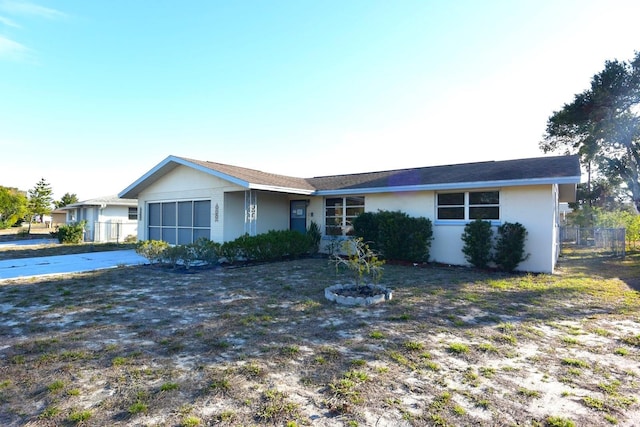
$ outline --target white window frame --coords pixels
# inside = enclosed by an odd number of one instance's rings
[[[351,195],[347,196],[325,197],[324,204],[324,220],[325,236],[342,237],[353,235],[353,230],[352,223],[353,219],[365,211],[365,197],[357,195]],[[341,205],[339,206],[334,205],[330,206],[327,203],[331,200],[336,200],[341,198]],[[361,204],[348,204],[347,199],[361,199]],[[334,209],[334,215],[328,215],[329,209]],[[331,231],[339,228],[341,233],[336,233]],[[332,219],[337,223],[333,225],[328,223]],[[358,210],[357,214],[353,214],[353,210]]]
[[[128,207],[128,219],[137,221],[138,219],[138,207]]]
[[[171,244],[183,244],[186,242],[181,242],[181,232],[186,232],[190,234],[190,238],[188,243],[192,243],[199,237],[205,237],[210,238],[211,226],[211,216],[212,202],[208,199],[193,199],[189,200],[170,200],[147,202],[146,216],[147,214],[146,232],[149,239],[152,239],[152,229],[160,233],[160,239],[153,237],[156,240],[164,240],[165,232],[170,233],[175,233],[170,240],[166,240]],[[199,226],[194,223],[196,212],[193,205],[198,202],[209,202],[209,209],[208,226]],[[179,205],[183,203],[191,203],[191,225],[181,225],[179,217]],[[175,224],[171,225],[164,224],[163,213],[163,204],[175,204]],[[151,205],[159,205],[160,211],[160,225],[151,225],[150,216],[152,212]]]
[[[436,223],[443,224],[456,224],[463,223],[465,224],[476,219],[477,218],[471,218],[470,211],[473,208],[498,208],[498,218],[494,218],[484,219],[494,224],[499,224],[501,220],[502,209],[501,204],[501,191],[496,189],[484,189],[482,190],[447,191],[437,192],[435,196],[435,208]],[[498,203],[481,203],[471,204],[470,199],[470,193],[497,193],[498,197]],[[439,195],[443,194],[464,194],[464,204],[458,205],[439,205]],[[464,208],[464,218],[453,218],[455,219],[439,218],[440,208]]]

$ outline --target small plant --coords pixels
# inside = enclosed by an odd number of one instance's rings
[[[292,357],[298,355],[300,351],[299,347],[295,345],[288,345],[280,348],[280,354]]]
[[[142,402],[137,402],[129,406],[128,411],[132,415],[149,412],[148,411],[148,405]]]
[[[452,343],[448,346],[447,350],[451,353],[458,354],[465,354],[469,352],[469,348],[466,344],[460,343]]]
[[[168,382],[161,385],[160,390],[163,392],[171,391],[180,389],[179,388],[179,385],[176,383],[170,382]]]
[[[423,349],[424,348],[424,344],[420,342],[412,341],[408,341],[404,343],[404,347],[406,350],[413,351],[419,351]]]
[[[48,406],[50,407],[45,408],[41,414],[40,412],[39,418],[44,419],[54,418],[55,417],[61,413],[60,409],[56,406]]]
[[[614,354],[622,356],[626,356],[629,355],[629,351],[627,348],[621,347],[620,348],[616,348],[614,351]]]
[[[385,334],[380,331],[372,331],[369,335],[370,338],[375,339],[381,339],[385,338]]]
[[[299,405],[288,400],[288,396],[283,392],[273,389],[269,389],[264,392],[262,396],[262,403],[258,412],[257,417],[263,421],[282,425],[285,421],[290,422],[292,418],[296,419],[299,415]]]
[[[356,239],[344,241],[342,247],[346,254],[346,258],[336,253],[331,255],[331,261],[335,264],[336,272],[338,272],[341,266],[346,267],[353,275],[356,286],[362,285],[362,280],[365,276],[370,278],[373,283],[377,283],[382,276],[384,261],[378,258],[378,255],[371,250],[368,244],[364,243],[363,238],[354,238]]]
[[[555,416],[549,416],[545,421],[545,427],[575,427],[575,423],[569,419],[561,417]]]
[[[517,394],[528,398],[539,398],[540,396],[540,392],[536,390],[533,390],[527,389],[523,387],[519,387],[517,391]]]
[[[581,368],[588,368],[589,364],[588,363],[578,359],[568,358],[563,358],[560,362],[564,365]]]
[[[202,425],[202,420],[196,416],[190,415],[186,415],[183,419],[180,424],[181,427],[196,427]]]
[[[60,380],[56,380],[48,386],[47,385],[47,390],[51,393],[53,394],[58,393],[64,388],[64,382]]]
[[[84,423],[90,419],[93,413],[89,410],[72,410],[68,417],[68,420],[73,423],[78,424]]]

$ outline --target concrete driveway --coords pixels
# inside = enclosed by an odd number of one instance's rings
[[[89,253],[41,257],[4,260],[0,261],[0,281],[11,279],[60,274],[84,272],[117,267],[122,266],[139,265],[148,263],[147,259],[139,255],[133,250],[119,250],[117,251],[93,252]]]

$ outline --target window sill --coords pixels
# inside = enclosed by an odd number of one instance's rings
[[[433,225],[440,226],[464,226],[474,221],[475,220],[435,220]],[[491,226],[498,226],[502,225],[502,221],[500,220],[488,220],[491,224]]]

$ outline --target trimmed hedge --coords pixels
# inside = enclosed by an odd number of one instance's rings
[[[195,263],[210,265],[216,264],[222,259],[231,264],[240,260],[255,262],[274,261],[289,258],[297,258],[315,253],[317,245],[314,236],[290,230],[274,230],[254,236],[244,235],[234,240],[221,244],[202,238],[191,244],[185,245],[170,245],[164,241],[150,240],[137,242],[136,252],[147,259],[152,263],[170,264],[174,267],[182,266],[188,268]]]
[[[427,262],[430,255],[430,247],[433,236],[432,223],[430,219],[422,217],[411,217],[402,211],[389,211],[381,210],[375,213],[367,212],[361,214],[352,221],[356,237],[361,238],[386,260],[417,262]]]

